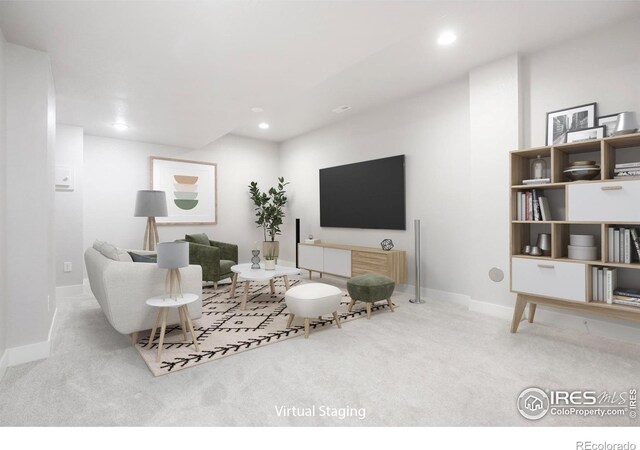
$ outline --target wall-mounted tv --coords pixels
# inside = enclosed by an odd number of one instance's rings
[[[392,157],[327,168],[320,169],[320,227],[333,227],[406,230],[405,203],[405,154]]]

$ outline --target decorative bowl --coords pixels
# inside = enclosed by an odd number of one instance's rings
[[[568,245],[568,255],[569,259],[584,260],[597,260],[597,247],[576,246]]]
[[[588,180],[592,180],[600,174],[600,167],[577,167],[575,168],[568,168],[563,171],[567,178],[573,181]]]
[[[576,161],[572,163],[570,163],[570,168],[581,167],[587,166],[591,166],[596,167],[596,161]]]
[[[570,246],[579,247],[595,247],[595,235],[588,235],[570,234]]]

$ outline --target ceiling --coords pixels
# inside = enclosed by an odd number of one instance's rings
[[[230,1],[84,1],[0,1],[0,27],[9,42],[44,51],[50,55],[57,95],[58,122],[85,127],[85,133],[193,148],[199,148],[229,133],[277,141],[285,140],[389,101],[422,91],[465,74],[470,68],[515,52],[530,52],[640,14],[640,1],[414,1],[234,0]],[[459,40],[445,49],[436,43],[437,35],[446,28],[456,31]],[[130,127],[125,131],[114,130],[113,123],[123,119]],[[345,103],[353,108],[338,115],[331,110]],[[263,120],[271,125],[266,131],[256,127]],[[254,106],[263,108],[265,112],[251,112]]]

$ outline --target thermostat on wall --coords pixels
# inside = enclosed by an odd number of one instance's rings
[[[55,182],[56,190],[69,191],[74,190],[74,179],[73,168],[66,166],[57,166],[55,170]]]

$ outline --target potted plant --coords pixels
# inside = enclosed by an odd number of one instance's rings
[[[266,192],[261,192],[256,181],[252,181],[248,187],[252,199],[254,203],[257,220],[256,221],[257,227],[262,227],[264,236],[263,255],[272,255],[275,264],[279,255],[279,242],[275,240],[276,236],[281,234],[280,226],[283,224],[283,218],[285,217],[284,208],[287,202],[285,187],[289,183],[285,181],[283,177],[279,177],[277,187],[272,187]]]
[[[270,252],[269,252],[265,255],[264,260],[265,270],[275,270],[275,262],[274,255]]]

